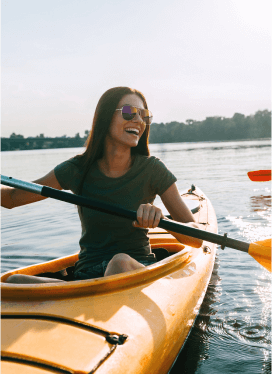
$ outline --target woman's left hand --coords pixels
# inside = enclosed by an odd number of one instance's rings
[[[134,221],[133,224],[134,227],[145,228],[153,228],[157,227],[159,223],[161,218],[165,218],[160,208],[150,204],[141,204],[138,209],[137,212],[137,221]]]

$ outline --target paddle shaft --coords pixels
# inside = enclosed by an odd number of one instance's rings
[[[74,194],[73,194],[37,184],[23,181],[1,175],[1,184],[13,187],[44,196],[87,208],[133,220],[137,220],[137,215],[136,211],[125,209],[119,206],[108,204],[104,202],[95,200]],[[251,244],[240,241],[223,236],[187,226],[177,222],[176,221],[161,219],[158,226],[166,230],[189,236],[221,245],[223,247],[230,247],[244,252],[248,252],[249,246]]]

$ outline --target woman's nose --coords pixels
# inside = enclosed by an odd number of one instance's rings
[[[133,121],[138,122],[143,122],[143,120],[140,114],[140,110],[139,112],[138,110],[134,118],[133,117]]]

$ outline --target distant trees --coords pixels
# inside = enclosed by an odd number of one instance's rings
[[[254,115],[246,116],[240,113],[235,113],[232,118],[218,117],[220,116],[208,117],[202,121],[196,121],[192,119],[188,119],[183,123],[175,121],[168,123],[152,124],[150,128],[150,143],[163,143],[184,142],[238,140],[247,139],[271,138],[271,111],[265,110],[261,111],[257,111]],[[89,134],[89,130],[85,130],[83,138],[77,132],[74,137],[68,137],[64,135],[60,137],[51,138],[45,137],[43,133],[35,137],[24,138],[23,135],[12,133],[9,138],[1,138],[1,150],[4,151],[8,150],[27,149],[56,148],[83,147]]]
[[[239,113],[235,113],[232,118],[218,117],[219,116],[209,117],[202,121],[197,121],[190,119],[186,120],[185,123],[176,122],[152,124],[150,130],[150,143],[180,142],[203,141],[214,141],[233,140],[246,139],[269,138],[271,137],[271,111],[264,110],[262,111],[257,111],[254,115],[246,116]]]
[[[24,136],[19,134],[12,133],[10,136],[11,139],[24,139]]]

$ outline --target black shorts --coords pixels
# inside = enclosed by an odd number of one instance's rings
[[[107,267],[110,260],[106,261],[104,261],[87,269],[86,269],[79,271],[75,271],[74,275],[74,279],[75,281],[79,280],[83,280],[97,278],[103,277],[105,273]],[[154,258],[150,258],[152,259],[138,260],[137,261],[145,266],[151,265],[157,262],[158,261]]]

